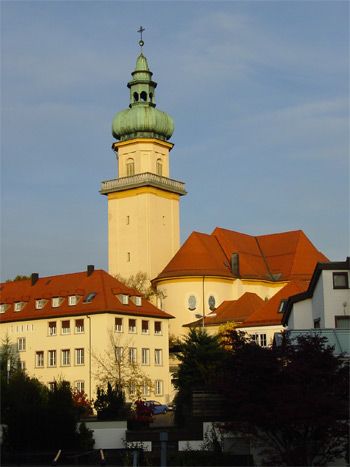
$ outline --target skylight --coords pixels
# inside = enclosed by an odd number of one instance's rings
[[[96,296],[96,292],[91,292],[89,293],[85,296],[85,297],[83,302],[86,303],[91,303],[95,297]]]

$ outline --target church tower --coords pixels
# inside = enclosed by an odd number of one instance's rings
[[[169,154],[174,145],[168,141],[174,130],[173,119],[166,113],[156,109],[155,94],[157,83],[153,81],[146,57],[142,53],[143,40],[140,38],[141,53],[137,58],[131,81],[127,85],[130,90],[130,107],[117,113],[113,119],[112,128],[113,137],[118,141],[113,143],[112,148],[116,155],[118,167],[118,178],[102,182],[100,193],[108,197],[108,270],[111,275],[119,274],[126,278],[140,271],[146,272],[149,279],[156,277],[179,249],[180,243],[179,208],[179,198],[186,193],[183,183],[170,178],[169,161]]]

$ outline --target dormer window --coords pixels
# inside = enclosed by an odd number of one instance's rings
[[[136,306],[141,306],[142,304],[142,297],[138,296],[135,296],[131,297],[132,300]]]
[[[8,306],[7,304],[0,304],[0,313],[5,313],[6,310]]]
[[[52,307],[54,308],[59,307],[62,302],[62,301],[61,297],[53,297],[52,300]]]
[[[95,297],[96,296],[96,292],[91,292],[87,294],[84,299],[84,303],[91,303]]]
[[[24,305],[24,303],[22,302],[15,302],[14,305],[14,310],[15,312],[19,312],[23,309]]]
[[[35,307],[36,309],[40,309],[44,308],[45,304],[46,304],[46,300],[44,299],[39,299],[35,300]]]
[[[78,300],[78,296],[74,295],[72,295],[68,297],[68,305],[71,306],[75,306],[77,304]]]
[[[125,294],[118,294],[118,296],[117,296],[120,301],[123,305],[128,305],[129,303],[129,296]]]

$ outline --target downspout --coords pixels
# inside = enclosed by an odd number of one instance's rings
[[[91,318],[88,314],[87,317],[89,321],[89,396],[90,400],[92,398],[91,385],[91,356],[92,352],[91,345]]]

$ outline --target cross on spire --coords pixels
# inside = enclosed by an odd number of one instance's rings
[[[142,47],[144,44],[144,42],[142,38],[142,34],[145,30],[145,27],[144,29],[141,25],[139,29],[137,32],[140,33],[140,39],[139,44],[141,48],[142,48]]]

